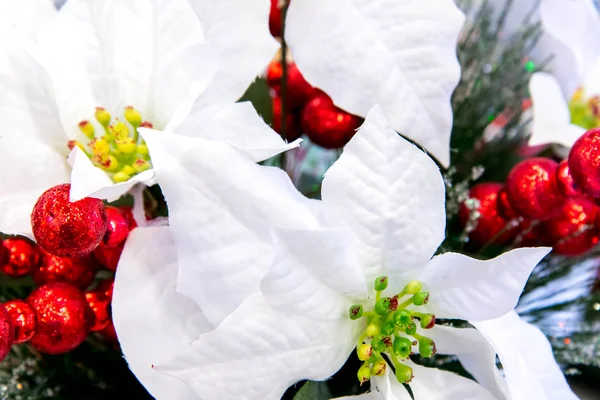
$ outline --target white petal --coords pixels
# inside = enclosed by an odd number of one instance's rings
[[[303,197],[293,186],[285,172],[276,168],[257,166],[249,156],[226,143],[149,130],[139,129],[149,147],[157,177],[169,206],[169,217],[178,251],[180,266],[178,290],[194,299],[204,311],[211,322],[216,325],[239,305],[245,298],[259,291],[259,283],[266,273],[273,259],[271,228],[275,226],[298,228],[316,226],[318,221],[312,210],[316,205]]]
[[[276,254],[273,263],[261,285],[261,290],[267,304],[280,311],[316,318],[334,319],[347,318],[349,307],[353,304],[352,299],[366,299],[367,293],[364,277],[352,251],[352,237],[348,231],[341,229],[296,230],[275,229],[275,242]]]
[[[173,128],[176,133],[212,140],[218,140],[227,142],[249,154],[256,161],[262,161],[291,148],[298,146],[299,142],[288,144],[262,120],[250,102],[241,102],[207,107],[197,111],[193,111],[179,124]]]
[[[390,273],[401,273],[422,267],[432,256],[444,237],[445,221],[445,188],[439,169],[426,154],[402,138],[389,127],[380,109],[376,107],[370,111],[364,124],[345,148],[341,157],[327,172],[323,183],[322,196],[324,203],[338,212],[339,223],[350,227],[357,236],[355,248],[361,265],[369,278]]]
[[[193,54],[197,48],[194,44],[204,40],[200,24],[186,0],[134,0],[114,1],[72,0],[65,4],[45,38],[43,49],[46,53],[45,64],[51,72],[61,107],[61,113],[66,127],[75,126],[81,119],[89,119],[93,114],[95,106],[104,106],[113,114],[124,106],[131,105],[141,110],[145,117],[159,126],[166,123],[154,108],[166,104],[169,108],[186,94],[186,87],[191,87],[197,73],[200,77],[204,73],[202,53]],[[172,91],[165,91],[163,78],[177,71],[177,83]],[[161,95],[169,98],[160,99]]]
[[[287,14],[285,35],[298,67],[310,83],[322,89],[330,95],[337,106],[353,114],[365,116],[374,105],[379,104],[394,129],[417,142],[431,152],[444,166],[450,162],[449,143],[452,120],[450,97],[460,77],[460,69],[455,52],[458,35],[465,17],[452,0],[327,0],[305,0],[291,3]]]
[[[13,128],[3,130],[2,136],[19,138],[30,137],[41,143],[48,145],[66,156],[68,152],[68,138],[63,130],[56,104],[46,71],[39,64],[29,51],[31,47],[23,45],[23,47],[15,48],[3,48],[0,52],[0,109],[0,117],[4,126]]]
[[[469,328],[455,328],[437,325],[435,327],[422,333],[424,335],[434,340],[438,354],[456,355],[463,366],[477,381],[481,385],[496,396],[497,399],[503,399],[508,398],[506,384],[496,365],[496,353],[487,340],[477,330]]]
[[[156,364],[167,361],[188,347],[197,336],[212,329],[199,308],[192,300],[177,292],[174,288],[177,274],[177,259],[176,250],[168,226],[158,228],[139,228],[132,231],[128,238],[120,259],[115,279],[112,307],[113,319],[121,348],[130,367],[138,379],[156,399],[199,399],[187,384],[153,368]]]
[[[420,278],[431,295],[428,307],[438,318],[450,318],[470,320],[481,320],[497,318],[514,309],[532,270],[552,249],[545,247],[536,248],[521,248],[504,253],[493,259],[484,261],[475,259],[458,253],[447,253],[434,257],[427,265]]]
[[[110,202],[118,199],[138,183],[142,183],[149,186],[157,182],[152,168],[136,175],[127,181],[119,183],[114,183],[112,179],[102,170],[94,166],[88,157],[79,147],[75,147],[69,157],[69,163],[73,168],[71,174],[71,191],[70,195],[71,201],[76,201],[86,197],[93,197],[106,200]]]
[[[570,148],[573,144],[585,131],[585,129],[570,123],[571,117],[567,103],[556,80],[552,75],[545,73],[536,73],[530,78],[529,89],[532,97],[533,109],[533,124],[532,133],[529,143],[532,146],[550,143],[557,143]]]
[[[543,0],[540,5],[540,12],[544,31],[565,49],[558,47],[556,52],[555,72],[560,79],[566,95],[570,97],[574,90],[588,75],[600,55],[600,18],[592,0],[581,0],[566,2],[562,0]]]
[[[545,335],[538,329],[522,320],[515,312],[511,311],[503,317],[487,321],[471,322],[488,340],[496,350],[503,366],[512,400],[527,400],[531,399],[542,400],[570,400],[578,398],[572,392],[553,356],[551,347]]]
[[[414,379],[409,383],[415,399],[455,400],[500,400],[478,383],[454,373],[434,368],[429,368],[418,365],[410,361],[404,362],[413,369]],[[404,389],[400,384],[396,390]]]
[[[68,183],[69,179],[69,168],[64,157],[49,147],[27,138],[0,137],[0,169],[5,172],[0,180],[0,232],[8,234],[24,234],[32,237],[30,217],[33,207],[41,194],[51,187],[59,184]]]
[[[0,42],[7,41],[15,41],[18,39],[33,40],[37,37],[38,31],[42,30],[45,25],[49,23],[56,13],[56,9],[52,0],[23,0],[19,1],[2,1],[2,13],[0,13]]]
[[[331,376],[344,364],[358,339],[358,324],[348,319],[340,320],[322,320],[296,316],[275,311],[266,304],[258,293],[248,299],[213,331],[199,337],[188,350],[167,363],[157,366],[161,370],[186,382],[205,400],[238,400],[245,397],[264,400],[279,400],[287,388],[301,379],[323,380]]]
[[[195,108],[198,110],[218,102],[229,103],[238,100],[260,72],[264,69],[274,55],[279,45],[269,32],[268,23],[270,8],[270,0],[218,0],[189,0],[201,22],[206,39],[217,53],[219,68],[211,84],[198,100]]]

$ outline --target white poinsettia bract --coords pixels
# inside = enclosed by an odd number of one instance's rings
[[[179,264],[178,278],[148,280],[150,286],[169,289],[176,283],[179,293],[195,301],[215,329],[200,335],[171,361],[143,358],[154,375],[170,375],[187,384],[201,399],[279,399],[288,387],[302,379],[323,380],[335,373],[357,346],[369,345],[374,354],[394,354],[392,361],[400,381],[409,381],[416,398],[520,399],[518,383],[501,377],[495,363],[495,355],[517,359],[510,364],[511,374],[526,374],[532,379],[548,378],[547,372],[528,368],[527,358],[540,356],[511,350],[511,344],[495,339],[494,329],[485,330],[486,340],[476,329],[431,325],[432,317],[480,321],[504,321],[515,306],[529,274],[550,248],[527,248],[514,250],[486,262],[452,252],[432,257],[445,236],[445,192],[442,177],[434,162],[424,153],[400,137],[388,124],[381,109],[375,108],[324,179],[321,203],[300,197],[281,170],[255,165],[250,157],[226,144],[144,130],[143,134],[153,154],[156,172],[170,207],[171,233]],[[177,303],[165,300],[160,307],[142,307],[146,312],[119,314],[132,298],[127,294],[134,283],[117,274],[116,288],[123,296],[113,304],[117,333],[128,335],[125,325],[140,332],[149,311],[155,321]],[[377,357],[364,361],[372,376],[373,391],[389,399],[410,399],[408,393],[391,372]],[[420,366],[405,358],[412,351],[431,356],[434,344],[439,354],[455,354],[478,382],[439,370]],[[552,392],[571,393],[558,368],[550,370],[552,383],[542,399],[557,399]],[[131,366],[139,364],[141,348],[133,339],[122,347]],[[118,267],[131,271],[141,267],[133,256]],[[385,290],[376,291],[374,285],[376,277],[388,277]],[[158,346],[170,337],[157,333],[147,340]],[[359,304],[363,316],[349,317]],[[407,346],[393,350],[396,341]],[[576,398],[571,394],[560,399]]]
[[[311,84],[324,90],[337,106],[351,113],[364,117],[375,104],[379,105],[392,128],[416,142],[432,154],[446,167],[450,162],[450,134],[453,120],[450,97],[460,78],[460,69],[456,54],[457,39],[465,19],[464,15],[452,0],[327,0],[293,0],[287,12],[285,36],[298,68]]]

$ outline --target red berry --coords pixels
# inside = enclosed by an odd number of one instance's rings
[[[301,123],[303,131],[309,136],[310,140],[321,147],[333,149],[342,147],[353,137],[361,122],[359,118],[336,107],[330,97],[322,92],[318,92],[309,101],[305,106],[301,115]]]
[[[600,197],[600,128],[588,130],[572,146],[568,159],[568,164],[570,172],[577,186],[586,194],[593,197]]]
[[[31,339],[35,333],[36,325],[36,317],[33,309],[27,302],[20,300],[11,300],[4,304],[11,318],[14,329],[14,343],[18,344],[23,343]]]
[[[35,267],[40,263],[40,252],[36,245],[28,239],[18,237],[5,239],[2,243],[4,257],[1,268],[3,273],[14,278],[22,277],[32,272]]]
[[[469,233],[469,237],[476,242],[480,244],[485,244],[489,242],[499,243],[504,243],[513,238],[516,234],[515,229],[509,226],[510,221],[504,218],[499,212],[499,194],[503,187],[501,183],[481,183],[472,187],[469,193],[469,199],[476,199],[479,203],[479,207],[471,210],[467,207],[466,203],[461,204],[459,212],[459,217],[464,227],[467,224],[471,215],[475,211],[479,212],[480,216],[475,223],[475,228]]]
[[[566,255],[578,255],[583,253],[592,248],[598,241],[596,233],[595,224],[599,209],[597,205],[592,201],[584,197],[568,198],[561,208],[559,214],[543,223],[545,229],[545,233],[553,246],[556,253]]]
[[[519,214],[527,218],[541,220],[546,219],[557,213],[566,199],[559,189],[556,177],[556,173],[558,165],[555,161],[545,158],[532,158],[520,162],[512,169],[507,178],[506,187],[508,197],[510,203]]]
[[[26,300],[35,311],[37,322],[36,331],[30,343],[41,352],[51,354],[59,354],[69,352],[81,344],[85,339],[88,333],[87,322],[88,309],[84,294],[76,288],[68,284],[53,282],[35,289]]]
[[[577,197],[582,195],[583,193],[575,183],[573,178],[570,172],[568,164],[568,160],[564,160],[558,165],[556,177],[559,188],[564,195],[568,197]]]
[[[121,210],[115,207],[107,206],[105,209],[107,220],[107,229],[102,242],[106,247],[115,247],[124,241],[127,237],[129,233],[129,219]]]
[[[94,292],[89,292],[85,294],[87,303],[89,308],[89,319],[88,317],[90,331],[96,332],[104,330],[110,324],[110,308],[111,300],[105,293],[96,291]]]
[[[68,258],[55,256],[49,253],[42,251],[42,261],[38,268],[34,269],[33,274],[33,279],[38,286],[51,282],[61,282],[68,283],[83,290],[93,282],[97,268],[97,264],[91,256],[87,256],[75,258]]]
[[[104,205],[101,200],[90,198],[85,198],[76,202],[70,202],[69,198],[70,192],[70,184],[56,185],[42,194],[34,207],[31,217],[33,233],[38,245],[47,252],[62,257],[79,257],[91,253],[100,243],[106,232],[107,222]]]
[[[285,103],[288,108],[295,109],[303,107],[310,98],[314,95],[317,90],[307,82],[294,62],[288,62],[287,67],[287,82],[285,98]],[[273,89],[278,96],[280,96],[283,71],[280,61],[273,61],[269,64],[267,72],[267,82]]]

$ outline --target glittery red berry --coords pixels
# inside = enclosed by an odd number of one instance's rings
[[[85,339],[88,333],[87,324],[88,307],[84,294],[76,288],[68,284],[52,282],[35,289],[26,300],[35,311],[37,322],[36,331],[30,343],[41,352],[51,354],[61,354],[72,350],[81,344]]]
[[[124,241],[127,237],[129,233],[129,222],[128,217],[119,209],[108,205],[105,209],[107,220],[107,229],[102,242],[106,247],[115,247]]]
[[[40,263],[40,254],[36,245],[28,239],[18,237],[5,239],[2,243],[4,256],[1,267],[2,272],[7,275],[15,278],[22,277],[32,272],[32,270]]]
[[[573,178],[570,172],[568,164],[568,160],[564,160],[558,165],[556,177],[559,189],[565,196],[570,197],[574,197],[581,196],[583,193],[575,183]]]
[[[319,91],[307,103],[301,113],[301,125],[304,132],[309,136],[310,140],[321,147],[333,149],[342,147],[353,137],[361,122],[359,118],[336,107],[330,97],[324,93]]]
[[[530,219],[544,220],[559,212],[560,208],[566,199],[559,189],[556,177],[556,173],[558,165],[555,161],[545,158],[532,158],[520,162],[512,169],[508,176],[506,183],[507,192],[510,203],[519,214]]]
[[[14,332],[14,328],[12,323],[12,319],[4,305],[0,303],[0,361],[2,361],[8,354],[13,344]]]
[[[593,197],[600,197],[600,129],[596,128],[588,131],[581,136],[573,145],[570,151],[568,159],[568,164],[570,172],[576,184],[584,193]]]
[[[70,184],[56,185],[42,194],[34,207],[31,218],[34,237],[40,247],[49,253],[62,257],[79,257],[90,253],[99,245],[106,231],[107,221],[104,206],[101,200],[90,198],[85,198],[76,202],[69,202]]]
[[[11,318],[14,329],[14,343],[18,344],[23,343],[31,339],[35,333],[36,325],[36,318],[34,310],[29,304],[22,300],[13,300],[3,303]]]
[[[124,247],[125,242],[123,242],[115,247],[107,247],[101,244],[94,250],[93,255],[98,262],[104,267],[112,271],[116,271],[119,260]]]
[[[95,332],[104,330],[110,324],[110,308],[111,300],[105,293],[98,291],[90,292],[85,294],[90,313],[89,312],[90,317],[88,319],[90,332],[91,331]]]
[[[288,110],[285,117],[285,139],[289,142],[293,141],[300,138],[301,134],[300,125],[298,120],[296,114],[289,110]],[[272,101],[273,112],[272,127],[276,132],[281,134],[282,118],[281,99],[278,97],[274,97]]]
[[[592,201],[582,196],[574,198],[568,198],[561,208],[559,214],[543,223],[546,236],[547,236],[556,253],[566,255],[578,255],[583,253],[592,248],[598,241],[595,227],[596,219],[600,210],[598,206]]]
[[[61,282],[68,283],[81,289],[88,287],[93,281],[97,268],[97,264],[92,256],[86,256],[75,258],[58,257],[42,251],[42,262],[33,272],[33,279],[38,286],[51,282]]]
[[[285,103],[287,108],[292,110],[300,108],[304,106],[314,94],[318,91],[307,82],[294,62],[287,62],[287,83],[285,97]],[[281,95],[281,86],[283,74],[282,66],[280,61],[274,60],[269,65],[267,71],[267,82],[277,95]]]
[[[516,234],[515,229],[508,225],[510,221],[504,218],[499,212],[498,208],[499,204],[498,197],[503,185],[499,183],[481,183],[472,187],[469,193],[469,200],[478,200],[479,206],[471,210],[467,206],[466,202],[462,203],[459,212],[459,217],[463,226],[466,226],[473,212],[478,212],[479,216],[474,223],[474,229],[469,233],[469,237],[476,242],[480,244],[486,244],[489,242],[504,243],[513,238]]]

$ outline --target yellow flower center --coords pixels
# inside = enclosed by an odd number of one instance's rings
[[[90,140],[85,145],[78,141],[69,141],[68,145],[71,150],[76,146],[83,150],[95,166],[103,170],[112,178],[115,183],[124,182],[136,175],[152,167],[147,147],[143,139],[139,135],[137,129],[141,127],[152,128],[152,123],[143,120],[141,113],[131,106],[126,106],[123,114],[124,121],[113,117],[103,107],[96,107],[95,122],[84,120],[79,123],[79,130]]]
[[[596,96],[590,97],[586,97],[584,88],[579,87],[569,102],[569,109],[571,117],[571,123],[582,127],[588,130],[593,128],[600,127],[600,97]]]

